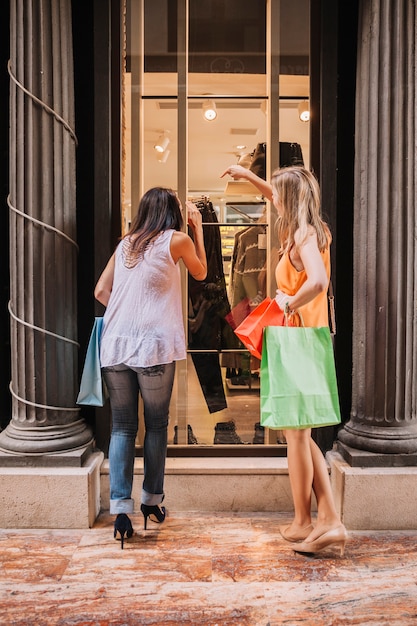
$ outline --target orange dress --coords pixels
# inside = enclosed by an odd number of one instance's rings
[[[298,271],[293,265],[289,257],[289,253],[285,253],[281,258],[276,269],[276,281],[279,289],[291,296],[296,293],[307,279],[305,270]],[[327,290],[324,290],[308,303],[297,309],[301,314],[305,327],[323,327],[329,325],[328,314],[328,303]],[[330,241],[329,244],[321,254],[325,267],[328,278],[330,281]]]

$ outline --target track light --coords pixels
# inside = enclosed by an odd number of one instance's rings
[[[216,106],[214,101],[210,99],[204,101],[202,106],[203,112],[203,117],[208,121],[213,121],[217,116]]]
[[[306,100],[303,101],[298,104],[298,111],[300,120],[304,122],[308,122],[310,119],[310,115],[309,102]]]
[[[154,149],[159,153],[164,153],[170,142],[170,140],[168,136],[167,137],[168,131],[164,131],[164,132],[158,139],[155,145],[154,144]]]
[[[160,163],[165,163],[167,160],[170,154],[170,150],[166,150],[162,153],[158,153],[157,156],[157,161]]]

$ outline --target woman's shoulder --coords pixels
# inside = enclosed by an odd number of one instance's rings
[[[177,245],[181,245],[190,240],[190,238],[188,234],[182,231],[178,231],[174,230],[173,232],[172,230],[172,236],[171,240],[172,244]]]
[[[171,241],[170,246],[171,254],[174,261],[176,262],[182,257],[190,251],[193,242],[190,236],[186,233],[182,231],[174,231]]]
[[[120,239],[114,249],[113,256],[115,258],[116,258],[120,257],[122,250],[125,244],[125,237],[124,237]]]
[[[317,232],[314,226],[310,224],[308,224],[305,229],[298,228],[294,233],[294,243],[297,248],[306,244],[307,243],[317,241]]]
[[[163,230],[158,233],[154,238],[152,241],[153,245],[160,245],[164,246],[169,245],[176,231],[173,229],[166,229],[168,230]]]

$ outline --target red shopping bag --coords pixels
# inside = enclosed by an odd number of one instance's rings
[[[226,321],[227,321],[234,331],[241,323],[251,312],[250,301],[248,297],[244,297],[225,317]]]
[[[234,331],[239,338],[252,355],[261,360],[263,331],[266,326],[282,326],[285,324],[284,317],[284,313],[278,306],[275,299],[267,297],[250,313]]]

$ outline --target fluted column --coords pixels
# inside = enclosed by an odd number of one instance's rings
[[[0,437],[0,449],[21,454],[44,454],[79,449],[91,443],[92,433],[80,416],[75,401],[78,385],[78,358],[76,288],[77,266],[75,182],[75,147],[71,0],[11,0],[10,107],[10,191],[8,202],[10,209],[10,299],[12,378],[10,386],[12,397],[12,420]]]
[[[357,82],[354,241],[353,365],[353,394],[350,420],[339,433],[343,454],[343,444],[358,450],[397,455],[409,455],[417,451],[417,223],[416,148],[417,144],[416,121],[416,3],[412,0],[362,0],[360,7]]]

